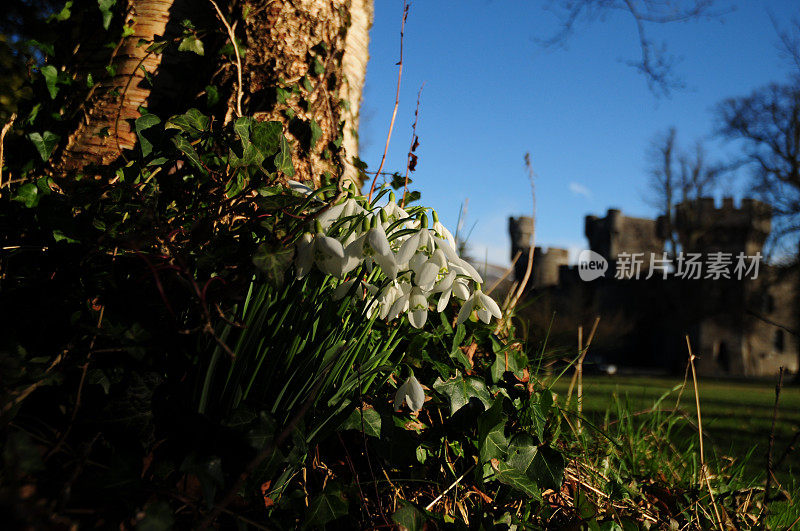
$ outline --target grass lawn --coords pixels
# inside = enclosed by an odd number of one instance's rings
[[[763,479],[766,468],[766,458],[775,397],[775,383],[763,381],[743,382],[701,378],[698,382],[703,427],[708,455],[709,440],[718,454],[741,460],[752,450],[751,458],[745,464],[746,476]],[[682,378],[593,375],[583,377],[583,410],[585,416],[601,424],[606,410],[613,405],[615,395],[627,404],[626,411],[634,413],[648,409],[665,393],[682,384]],[[800,385],[789,383],[782,388],[775,432],[774,462],[781,457],[800,426]],[[798,492],[792,484],[792,477],[800,472],[800,450],[788,455],[780,469],[775,471],[778,478],[790,492]],[[690,376],[679,406],[695,421],[696,415],[694,392]],[[554,391],[564,398],[569,386],[570,372],[553,385]],[[673,391],[661,404],[661,409],[673,409],[679,392]],[[693,434],[682,433],[683,438]]]

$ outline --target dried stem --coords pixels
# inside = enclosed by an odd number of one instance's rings
[[[3,186],[2,179],[2,170],[4,162],[4,148],[3,148],[5,136],[12,126],[17,116],[16,113],[12,113],[7,123],[5,123],[0,131],[0,190]]]
[[[405,0],[404,3],[403,15],[401,24],[400,39],[400,59],[397,64],[398,68],[398,73],[396,93],[396,98],[388,132],[384,150],[380,164],[375,176],[371,184],[368,199],[371,202],[378,176],[383,168],[386,158],[395,121],[399,104],[399,100],[401,83],[403,64],[403,51],[404,29],[409,10],[409,6]]]
[[[222,12],[214,0],[209,0],[226,30],[229,38],[233,47],[236,59],[237,73],[237,95],[236,106],[237,114],[240,118],[242,114],[241,102],[243,95],[242,68],[241,59],[233,30],[225,18]]]
[[[424,87],[424,81],[418,92],[415,112],[414,117],[414,121],[412,125],[412,139],[408,154],[404,184],[404,190],[401,202],[401,208],[405,208],[406,197],[408,190],[409,176],[409,171],[414,171],[411,167],[416,165],[416,162],[412,162],[416,156],[414,152],[417,148],[419,144],[418,138],[416,133],[416,129],[418,121],[421,94]]]
[[[699,400],[699,394],[694,361],[695,357],[692,352],[689,336],[685,336],[689,357],[690,365],[693,381],[696,405],[701,466],[701,473],[705,481],[710,497],[714,511],[717,523],[720,529],[724,531],[724,528],[710,483],[708,476],[707,469],[704,457],[704,446],[702,429],[701,412]]]
[[[767,474],[764,495],[764,507],[762,516],[768,515],[768,506],[770,499],[770,491],[773,474],[773,461],[772,457],[775,439],[775,427],[778,415],[778,408],[780,395],[782,387],[782,382],[784,369],[781,365],[779,369],[778,381],[775,387],[775,401],[773,409],[773,413],[767,453],[766,466],[766,470]]]

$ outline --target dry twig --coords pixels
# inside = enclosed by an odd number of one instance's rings
[[[383,154],[379,167],[371,184],[368,199],[371,202],[378,176],[380,174],[385,162],[396,117],[398,108],[402,74],[403,64],[403,51],[404,29],[409,10],[409,4],[404,0],[404,4],[400,35],[400,59],[397,64],[398,68],[398,73],[395,103]]]

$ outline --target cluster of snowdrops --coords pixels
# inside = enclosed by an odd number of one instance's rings
[[[377,313],[380,319],[391,321],[406,313],[412,326],[419,329],[425,325],[431,305],[441,313],[453,297],[462,301],[456,324],[464,323],[474,311],[480,320],[488,324],[492,317],[500,318],[502,314],[496,302],[481,290],[482,278],[473,266],[458,256],[454,236],[439,220],[435,211],[431,211],[433,222],[430,228],[426,208],[416,207],[409,213],[397,204],[392,192],[384,206],[370,205],[365,198],[351,193],[341,203],[323,207],[314,219],[312,231],[304,232],[298,244],[295,263],[296,277],[301,279],[315,266],[321,271],[342,280],[334,293],[334,299],[341,299],[352,290],[365,302],[365,310],[370,318]],[[349,278],[350,273],[363,265],[371,273],[369,282],[359,277]],[[300,183],[291,182],[293,189],[309,195],[315,193]]]
[[[416,207],[407,211],[397,204],[394,194],[390,192],[386,205],[371,204],[353,190],[338,204],[322,206],[314,218],[313,231],[305,232],[298,243],[295,264],[296,278],[304,278],[314,267],[341,280],[333,295],[334,299],[341,299],[352,291],[366,304],[364,310],[370,319],[377,314],[380,319],[392,321],[406,313],[411,325],[418,329],[425,325],[431,307],[435,305],[436,311],[442,312],[453,298],[462,301],[456,324],[464,323],[474,311],[478,318],[488,324],[492,317],[500,318],[502,314],[496,302],[481,290],[483,280],[477,270],[457,254],[455,237],[439,220],[435,211],[431,211],[433,222],[430,227],[425,207]],[[396,411],[405,402],[413,412],[422,408],[425,396],[421,385],[412,374],[397,390],[394,402]],[[294,190],[313,197],[315,192],[301,183],[293,181],[289,184]],[[368,282],[358,275],[348,278],[363,265],[369,271]]]

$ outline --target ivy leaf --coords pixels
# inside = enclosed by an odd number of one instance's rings
[[[171,139],[173,143],[180,151],[184,153],[192,164],[200,170],[203,174],[207,174],[207,171],[203,165],[197,152],[192,144],[182,135],[178,134]]]
[[[503,461],[495,459],[491,462],[497,478],[502,483],[508,485],[522,492],[535,499],[541,499],[541,492],[535,482],[523,472]]]
[[[202,41],[196,37],[191,35],[182,39],[177,50],[182,51],[187,51],[196,53],[197,55],[204,56],[204,49]]]
[[[60,138],[58,135],[49,131],[46,131],[41,134],[37,132],[31,133],[27,136],[35,146],[43,161],[47,161],[52,154]]]
[[[152,152],[153,146],[152,142],[145,136],[144,131],[162,122],[155,114],[145,114],[136,119],[135,124],[135,128],[139,141],[143,156],[146,157]]]
[[[38,188],[35,183],[26,183],[19,188],[16,194],[13,198],[13,200],[23,203],[28,209],[37,206],[40,198]]]
[[[170,41],[156,41],[148,46],[145,51],[159,54],[163,52],[163,51],[168,45]]]
[[[478,418],[478,446],[480,454],[480,462],[484,463],[494,459],[504,458],[508,444],[504,431],[506,418],[502,411],[503,397],[499,395],[495,400],[491,408],[482,413]]]
[[[111,21],[113,16],[111,9],[115,4],[117,0],[97,0],[99,9],[101,11],[103,22],[103,29],[108,30]]]
[[[48,23],[54,20],[59,22],[64,21],[69,19],[71,15],[71,8],[73,4],[73,0],[68,0],[60,12],[50,15],[46,20]]]
[[[40,71],[44,78],[48,90],[52,100],[55,98],[59,90],[57,86],[58,73],[55,67],[51,65],[45,65],[47,66],[41,67]]]
[[[426,519],[424,513],[413,504],[405,500],[399,500],[402,506],[392,515],[392,519],[400,528],[409,531],[422,531],[425,527]]]
[[[532,464],[531,474],[532,473],[540,487],[547,489],[559,490],[563,481],[565,462],[562,454],[558,451],[547,446],[540,446]]]
[[[506,371],[506,358],[508,366],[507,371],[511,372],[521,378],[523,371],[528,362],[527,357],[521,352],[517,350],[506,349],[495,353],[495,360],[492,366],[491,371],[492,382],[496,383],[502,379],[503,375]]]
[[[292,263],[294,251],[292,248],[279,247],[275,248],[263,243],[256,251],[253,260],[254,265],[264,273],[267,279],[272,285],[277,287],[282,285],[286,271]]]
[[[206,97],[206,102],[208,107],[212,107],[216,105],[220,100],[220,96],[219,91],[217,87],[212,85],[208,85],[205,87]]]
[[[254,122],[252,126],[252,142],[261,153],[265,157],[275,154],[281,149],[281,141],[283,128],[281,123],[276,121],[271,121],[267,122]]]
[[[289,177],[294,176],[294,170],[291,155],[291,146],[284,136],[281,136],[280,141],[280,152],[275,156],[274,161],[276,169]]]
[[[178,129],[188,134],[194,139],[199,138],[208,128],[210,121],[209,117],[205,115],[196,108],[191,108],[183,114],[170,117],[166,122],[165,129]]]
[[[463,378],[457,370],[453,378],[443,381],[440,376],[434,383],[433,387],[436,391],[449,397],[450,401],[451,416],[468,403],[471,398],[476,398],[488,409],[491,405],[491,397],[485,383],[481,380],[473,377]]]
[[[512,467],[524,473],[541,488],[558,490],[562,483],[565,464],[564,459],[561,453],[546,446],[536,446],[531,436],[527,434],[519,434],[509,443],[507,464]]]
[[[348,514],[348,504],[341,490],[330,486],[329,488],[321,494],[313,499],[309,507],[303,528],[321,528],[328,523]]]
[[[322,135],[322,129],[316,121],[312,119],[310,123],[311,136],[310,143],[310,149],[313,150],[318,142]]]
[[[373,437],[380,438],[381,428],[381,418],[379,413],[372,407],[364,407],[363,409],[355,408],[351,414],[344,422],[339,430],[351,430],[362,431],[362,413],[363,415],[363,431],[365,435]]]

